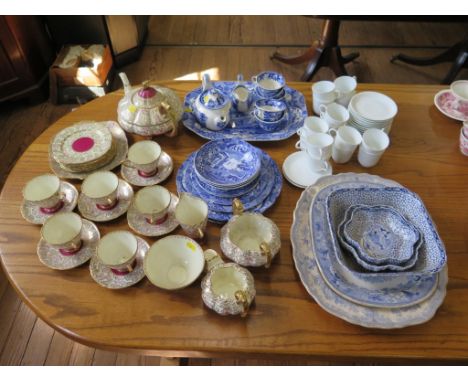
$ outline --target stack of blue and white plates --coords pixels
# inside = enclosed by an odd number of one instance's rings
[[[232,202],[234,198],[240,199],[244,206],[245,210],[258,212],[262,213],[275,202],[280,193],[282,185],[282,177],[279,168],[270,156],[265,152],[240,139],[234,138],[225,138],[211,141],[204,145],[197,151],[191,154],[179,169],[176,181],[178,191],[191,193],[205,200],[209,207],[209,220],[217,222],[224,222],[232,218]]]

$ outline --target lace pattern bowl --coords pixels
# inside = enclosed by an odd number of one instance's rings
[[[343,237],[339,238],[351,245],[360,259],[367,263],[377,265],[395,264],[397,265],[408,262],[415,254],[414,250],[420,238],[420,234],[416,227],[391,207],[375,205],[377,206],[358,205],[350,208],[346,213],[342,229]]]

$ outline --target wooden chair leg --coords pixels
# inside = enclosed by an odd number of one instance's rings
[[[390,61],[393,63],[398,60],[408,64],[420,66],[428,66],[454,60],[458,56],[460,51],[464,49],[468,44],[468,40],[456,44],[438,55],[434,57],[428,58],[423,58],[413,57],[403,54],[399,54],[392,57]]]
[[[313,45],[307,50],[302,54],[297,56],[286,56],[277,52],[275,52],[270,56],[270,60],[271,59],[277,60],[283,63],[288,64],[294,65],[303,63],[312,60],[316,55],[318,51],[318,49],[315,42]]]
[[[442,84],[446,84],[447,85],[453,82],[460,71],[468,62],[468,51],[463,51],[465,52],[460,52],[458,56],[454,62],[450,70],[447,74],[445,78],[443,79]]]

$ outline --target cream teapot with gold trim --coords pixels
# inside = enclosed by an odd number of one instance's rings
[[[145,81],[140,87],[132,87],[125,73],[118,73],[124,85],[125,96],[119,102],[117,111],[119,124],[128,132],[146,136],[151,136],[165,134],[172,136],[177,135],[177,126],[182,117],[183,109],[182,104],[176,93],[170,89],[155,85],[150,85],[149,81]]]

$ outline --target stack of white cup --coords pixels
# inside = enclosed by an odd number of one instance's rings
[[[356,81],[355,77],[347,76],[343,76],[336,78],[334,82],[328,81],[319,81],[312,86],[313,102],[313,109],[316,115],[320,115],[320,105],[328,105],[335,102],[347,108],[351,98],[356,92],[357,81]]]

